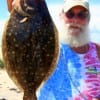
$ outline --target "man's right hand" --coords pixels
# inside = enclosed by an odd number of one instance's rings
[[[19,4],[20,0],[7,0],[7,3],[8,11],[11,12],[11,10],[14,8],[12,7],[19,6]]]

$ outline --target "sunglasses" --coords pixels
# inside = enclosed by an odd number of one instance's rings
[[[82,11],[76,14],[77,13],[75,13],[71,10],[69,10],[66,14],[67,18],[71,19],[75,17],[76,17],[81,20],[82,20],[86,19],[89,15],[88,11]]]

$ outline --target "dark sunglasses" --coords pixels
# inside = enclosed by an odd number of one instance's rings
[[[75,17],[76,17],[81,20],[82,20],[86,19],[89,15],[88,11],[82,11],[76,14],[77,13],[75,13],[71,10],[69,10],[66,14],[67,18],[71,19]]]

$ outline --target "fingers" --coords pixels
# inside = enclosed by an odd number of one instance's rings
[[[8,10],[10,13],[12,9],[12,4],[13,0],[7,0],[7,4]]]
[[[11,12],[11,11],[15,6],[19,6],[19,4],[20,0],[7,0],[8,11]]]
[[[19,6],[20,0],[13,0],[12,5],[12,7]]]

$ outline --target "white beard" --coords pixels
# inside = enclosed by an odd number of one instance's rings
[[[69,45],[71,47],[79,47],[84,45],[90,42],[89,29],[87,24],[85,27],[81,25],[76,24],[78,25],[72,23],[70,24],[65,24],[67,25],[63,27],[60,34],[59,35],[61,43],[62,42]],[[69,27],[71,26],[73,26],[71,25],[79,27],[79,29],[71,28]],[[78,32],[78,34],[74,35],[73,33],[77,32],[76,33]]]

